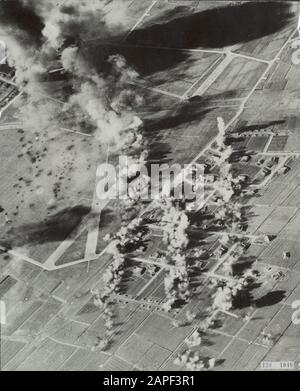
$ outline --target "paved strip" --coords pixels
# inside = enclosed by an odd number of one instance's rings
[[[145,12],[138,20],[126,35],[123,39],[124,42],[136,28],[141,24],[145,17],[149,15],[149,13],[152,9],[159,1],[160,0],[154,0],[151,5],[147,8]]]

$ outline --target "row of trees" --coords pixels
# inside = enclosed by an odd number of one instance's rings
[[[186,301],[190,295],[188,274],[186,264],[186,251],[188,244],[188,237],[186,231],[189,225],[188,217],[185,212],[174,200],[168,199],[162,199],[161,204],[163,215],[161,221],[161,226],[163,233],[163,241],[167,247],[164,261],[169,265],[166,269],[164,284],[166,296],[166,300],[162,308],[167,312],[171,310],[177,301]]]
[[[219,117],[217,121],[218,125],[219,135],[217,139],[217,146],[220,156],[216,162],[219,167],[219,176],[214,188],[220,196],[218,208],[215,214],[215,218],[221,221],[222,226],[229,232],[223,235],[219,241],[221,245],[226,246],[230,240],[230,232],[235,233],[237,225],[241,223],[243,218],[241,206],[233,201],[233,196],[241,190],[243,178],[238,177],[234,178],[232,174],[232,165],[230,159],[232,152],[232,148],[225,143],[225,127],[223,119]],[[235,279],[220,281],[215,281],[217,288],[213,298],[212,310],[219,309],[223,311],[228,311],[232,309],[233,301],[234,297],[242,290],[247,283],[246,279]],[[224,263],[224,271],[228,276],[232,276],[232,266],[237,257],[229,255]]]
[[[94,304],[98,307],[103,310],[103,316],[105,328],[105,334],[104,338],[100,338],[97,344],[98,348],[104,349],[107,347],[109,340],[113,337],[114,333],[113,328],[114,324],[113,320],[114,316],[113,307],[114,302],[113,295],[119,293],[123,277],[126,271],[126,255],[129,250],[140,243],[142,236],[142,232],[140,231],[141,219],[135,218],[125,227],[123,227],[116,233],[112,235],[108,235],[103,239],[106,241],[111,241],[109,248],[109,251],[112,256],[113,260],[104,273],[102,278],[104,285],[101,294],[98,289],[93,290],[92,292]]]
[[[217,208],[214,212],[213,220],[215,225],[227,231],[222,234],[219,241],[220,246],[225,246],[229,245],[231,239],[229,234],[236,232],[236,228],[242,221],[243,216],[241,208],[233,199],[234,195],[241,191],[244,179],[239,177],[234,178],[232,174],[232,166],[230,162],[230,158],[232,153],[232,148],[225,143],[225,125],[223,120],[220,116],[217,120],[219,133],[215,145],[215,152],[213,155],[214,163],[218,168],[217,180],[213,184],[217,197]],[[190,349],[200,346],[202,341],[199,329],[203,334],[215,323],[215,317],[219,310],[226,312],[232,310],[234,298],[247,286],[248,282],[247,276],[240,278],[233,278],[232,267],[237,258],[235,254],[227,258],[224,263],[224,272],[229,277],[222,280],[218,278],[211,278],[210,282],[210,286],[214,291],[212,298],[212,303],[210,307],[206,309],[206,314],[203,320],[199,323],[199,327],[190,337],[185,340],[188,349],[181,354],[175,359],[174,363],[180,366],[184,366],[189,370],[196,371],[213,369],[216,361],[214,358],[207,360],[202,359],[197,351],[193,351]]]
[[[215,362],[216,362],[215,358],[207,359],[202,359],[198,351],[192,351],[188,349],[182,353],[177,356],[174,361],[174,364],[181,366],[185,366],[187,370],[192,371],[197,371],[210,370],[214,368],[215,366]]]

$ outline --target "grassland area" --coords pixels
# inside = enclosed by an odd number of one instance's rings
[[[121,290],[111,296],[114,302],[114,333],[105,350],[98,349],[97,342],[105,336],[105,312],[95,304],[92,292],[103,287],[102,278],[113,259],[104,236],[118,230],[122,224],[123,213],[116,202],[108,202],[101,210],[95,200],[96,166],[107,159],[114,162],[118,156],[111,153],[89,134],[62,124],[55,132],[44,129],[38,134],[22,127],[17,114],[19,97],[2,113],[0,124],[0,203],[8,213],[11,223],[0,225],[0,294],[7,307],[7,320],[1,331],[1,370],[66,370],[70,371],[149,370],[186,371],[185,365],[173,361],[187,349],[187,341],[204,321],[217,288],[209,279],[231,281],[225,268],[228,258],[234,256],[233,274],[238,277],[246,270],[255,270],[262,278],[237,299],[230,311],[214,310],[211,325],[202,336],[201,346],[190,348],[204,360],[216,359],[215,371],[234,370],[260,370],[261,361],[290,361],[300,363],[300,327],[292,322],[293,302],[300,299],[300,124],[299,65],[293,65],[291,41],[295,39],[300,6],[295,2],[275,3],[196,1],[128,0],[128,33],[106,46],[108,53],[121,53],[140,75],[139,82],[133,86],[145,100],[138,112],[144,122],[143,136],[147,139],[150,162],[169,163],[211,162],[218,133],[217,117],[223,117],[226,127],[226,139],[232,148],[232,169],[235,175],[245,175],[253,193],[234,199],[234,203],[241,206],[247,224],[238,234],[232,232],[224,254],[219,252],[223,234],[216,229],[199,230],[196,221],[188,234],[196,243],[201,243],[203,255],[191,272],[192,298],[179,308],[163,311],[166,300],[164,285],[167,267],[157,256],[157,251],[164,251],[163,235],[152,226],[145,238],[148,246],[145,252],[132,253],[127,262],[128,271]],[[207,215],[216,213],[218,205],[214,192],[207,188],[205,205]],[[255,28],[254,17],[262,20],[261,29]],[[149,205],[145,203],[139,213],[144,216]],[[187,313],[198,314],[188,321]],[[7,79],[7,90],[13,87]]]

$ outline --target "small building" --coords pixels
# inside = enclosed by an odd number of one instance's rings
[[[249,155],[244,155],[241,159],[240,161],[243,162],[249,162],[251,160],[251,156]]]
[[[205,162],[203,166],[204,168],[204,172],[206,173],[210,171],[212,167],[212,165],[206,162]]]
[[[243,231],[243,232],[247,231],[248,227],[248,224],[246,223],[239,223],[238,226],[237,225],[239,231]]]
[[[272,162],[274,162],[276,164],[280,163],[279,162],[279,157],[278,156],[274,156],[273,158],[272,156],[272,160],[271,158]]]
[[[262,171],[263,175],[266,176],[270,175],[271,174],[271,170],[269,168],[265,167],[264,167]]]
[[[265,160],[266,159],[261,158],[263,159],[260,159],[257,163],[258,166],[260,166],[264,164]]]
[[[242,182],[246,182],[248,179],[249,178],[248,175],[244,174],[240,174],[238,177],[238,180]]]
[[[281,174],[286,174],[289,170],[290,172],[290,167],[286,165],[285,165],[278,171],[280,175]]]
[[[265,235],[264,238],[265,242],[268,243],[269,243],[277,237],[274,235]]]
[[[208,174],[210,175],[206,175],[205,178],[206,182],[209,183],[214,183],[216,180],[216,176],[212,174]]]
[[[223,245],[221,245],[216,251],[216,255],[219,256],[223,256],[228,250],[228,248]]]

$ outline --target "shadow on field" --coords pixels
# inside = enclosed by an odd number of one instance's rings
[[[97,64],[102,64],[107,56],[120,54],[125,57],[128,64],[134,68],[143,78],[161,71],[169,70],[175,67],[179,64],[183,64],[184,68],[188,67],[190,53],[174,50],[168,50],[156,48],[122,46],[118,45],[114,46],[105,46],[101,45],[96,45],[91,49],[88,50],[88,55],[90,59],[89,52],[96,53],[90,61],[94,63],[97,67]],[[95,61],[95,56],[99,56],[99,59]],[[183,78],[184,76],[184,70],[183,72]]]
[[[251,306],[251,305],[257,308],[260,308],[272,306],[281,302],[285,297],[286,291],[281,290],[270,292],[263,296],[257,299],[253,299],[252,291],[260,287],[262,283],[253,283],[247,287],[238,292],[237,296],[233,300],[233,308],[238,309],[242,309]]]
[[[92,64],[101,73],[107,71],[107,60],[110,55],[119,54],[125,57],[129,65],[136,69],[142,78],[163,71],[169,71],[181,64],[183,77],[190,61],[190,52],[163,49],[161,48],[193,49],[197,48],[210,49],[214,48],[219,49],[224,47],[246,42],[261,38],[277,32],[286,26],[291,19],[290,4],[278,2],[256,3],[247,2],[243,4],[228,7],[222,6],[195,13],[183,14],[168,16],[155,20],[155,24],[143,26],[133,31],[127,40],[128,46],[119,44],[120,37],[112,37],[113,45],[100,39],[89,43],[89,45],[83,45],[82,49],[88,62]],[[171,78],[171,74],[167,74],[166,79]],[[134,46],[143,44],[145,47]]]
[[[245,271],[251,269],[252,265],[255,263],[256,259],[254,256],[242,256],[244,257],[240,257],[238,261],[234,264],[232,266],[233,276],[237,276],[242,277]]]
[[[168,157],[171,151],[170,144],[163,140],[165,139],[164,134],[168,135],[168,131],[172,133],[167,137],[175,137],[171,135],[178,133],[176,128],[186,124],[192,123],[195,121],[199,121],[205,117],[212,109],[205,109],[205,104],[199,104],[197,108],[188,101],[187,101],[159,118],[149,119],[144,122],[144,128],[143,135],[147,141],[149,153],[147,161],[150,163],[167,163],[171,160]]]
[[[252,305],[255,301],[253,297],[253,291],[261,286],[261,283],[254,282],[250,283],[247,287],[243,287],[232,300],[232,305],[234,309],[241,309],[246,308]]]
[[[42,31],[44,27],[44,24],[41,19],[30,6],[25,4],[20,0],[15,0],[11,1],[2,1],[0,8],[0,26],[8,26],[10,33],[11,33],[21,39],[29,40],[32,43],[40,43],[42,39]]]
[[[170,155],[172,152],[172,148],[169,142],[166,141],[180,136],[184,130],[184,126],[195,125],[195,122],[199,128],[199,135],[201,131],[200,121],[204,119],[209,114],[214,110],[218,108],[218,104],[214,105],[212,102],[218,99],[224,99],[228,96],[222,93],[208,96],[208,97],[195,96],[175,104],[173,107],[157,109],[157,112],[150,113],[146,118],[143,118],[144,123],[143,136],[146,142],[148,151],[149,152],[147,160],[148,163],[166,163],[170,162]],[[228,91],[229,96],[233,91]]]
[[[273,121],[268,122],[261,124],[257,124],[241,126],[235,129],[233,133],[241,133],[253,131],[258,130],[264,130],[277,125],[281,125],[286,123],[286,120],[275,120]]]
[[[134,31],[129,38],[129,42],[139,44],[146,43],[150,43],[155,46],[161,46],[181,48],[220,48],[257,39],[274,33],[285,27],[291,18],[290,5],[285,3],[279,2],[254,3],[248,2],[243,4],[227,7],[220,7],[176,18],[161,24],[155,24],[149,27],[141,28]]]
[[[84,216],[85,216],[90,212],[90,208],[81,205],[74,207],[65,209],[49,217],[44,221],[37,223],[25,225],[10,229],[7,233],[6,237],[0,241],[6,248],[20,247],[26,245],[32,245],[41,244],[49,242],[59,242],[64,240],[79,224]]]
[[[269,292],[269,293],[262,297],[256,300],[255,299],[255,303],[256,307],[260,308],[262,307],[271,306],[281,302],[285,297],[285,294],[286,292],[282,290],[278,290],[278,291]]]

